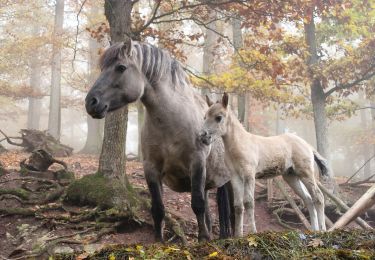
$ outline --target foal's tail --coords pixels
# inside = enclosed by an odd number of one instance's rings
[[[216,199],[217,199],[218,210],[219,214],[220,236],[221,239],[230,237],[231,235],[231,211],[229,193],[229,183],[225,184],[217,189]]]
[[[319,169],[322,176],[331,177],[330,170],[327,160],[321,155],[316,151],[314,150],[313,149],[314,159],[317,164]]]

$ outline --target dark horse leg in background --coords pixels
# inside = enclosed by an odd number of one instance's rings
[[[204,156],[200,155],[195,155],[195,158],[193,158],[191,166],[191,206],[196,216],[198,224],[198,241],[206,240],[210,240],[210,235],[206,224],[205,217],[206,208],[205,193],[206,169],[205,160]]]
[[[208,194],[209,196],[209,192],[207,189],[205,192],[205,221],[209,234],[212,234],[212,226],[210,213],[209,206],[209,199]]]
[[[232,231],[231,233],[231,229],[234,230],[234,215],[233,196],[232,191],[231,184],[232,183],[228,182],[227,183],[217,189],[216,199],[217,203],[219,216],[220,232],[220,238],[222,239],[231,237]]]
[[[155,235],[156,240],[163,242],[163,220],[165,216],[165,209],[163,204],[162,195],[162,185],[160,176],[160,172],[156,170],[154,166],[149,163],[144,163],[144,170],[145,176],[150,193],[152,202],[151,211],[154,223],[154,227]]]

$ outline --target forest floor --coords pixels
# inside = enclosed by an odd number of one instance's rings
[[[143,220],[139,224],[132,222],[113,232],[105,233],[101,236],[93,237],[95,230],[83,229],[77,230],[77,226],[70,225],[62,221],[56,221],[57,216],[70,217],[71,212],[88,210],[88,208],[80,208],[67,205],[50,210],[41,217],[27,214],[23,216],[0,213],[0,258],[10,258],[20,259],[27,253],[36,255],[42,252],[46,255],[56,253],[71,253],[75,251],[86,252],[82,255],[99,250],[108,245],[117,244],[134,244],[145,245],[154,243],[151,214],[146,210],[142,210],[139,217]],[[181,223],[188,243],[191,244],[196,241],[197,227],[195,216],[190,206],[190,193],[177,193],[164,186],[164,201],[167,211]],[[7,189],[25,187],[17,178],[22,178],[19,163],[30,155],[19,151],[10,151],[0,155],[0,162],[8,172],[0,177],[0,188]],[[258,232],[269,231],[281,231],[286,230],[272,212],[264,195],[264,190],[257,187],[255,216]],[[67,163],[69,171],[74,172],[76,179],[85,175],[95,173],[98,166],[98,158],[94,156],[77,154],[66,158],[59,158]],[[132,161],[127,163],[126,173],[132,186],[145,190],[139,194],[149,199],[149,197],[143,173],[142,163]],[[366,191],[366,187],[361,186],[354,188],[344,188],[340,196],[351,204],[356,200]],[[213,221],[213,237],[218,239],[218,218],[215,198],[216,192],[212,191],[209,197],[210,210]],[[25,207],[22,203],[12,197],[0,197],[0,208]],[[296,229],[304,229],[294,216],[285,216],[284,222]],[[166,229],[166,236],[172,243],[176,240],[171,231]],[[370,216],[370,224],[374,225],[375,216]],[[274,186],[275,198],[279,198],[277,188]],[[60,166],[52,166],[51,170],[58,170]],[[48,207],[53,207],[56,203],[49,203]]]

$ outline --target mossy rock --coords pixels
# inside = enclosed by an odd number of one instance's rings
[[[75,205],[82,206],[90,206],[99,207],[100,209],[119,208],[127,208],[127,206],[121,204],[129,204],[128,200],[129,196],[128,192],[120,182],[109,179],[99,173],[94,173],[96,174],[87,175],[79,179],[74,181],[68,186],[66,195],[64,200],[68,203]]]
[[[74,173],[66,170],[65,169],[61,169],[61,170],[54,172],[54,178],[58,180],[74,180],[75,178]]]

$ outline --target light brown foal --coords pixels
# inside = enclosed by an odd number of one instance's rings
[[[314,159],[317,164],[322,175],[330,176],[326,161],[314,148],[301,138],[293,134],[286,134],[269,137],[258,136],[247,132],[228,106],[228,96],[225,92],[222,101],[214,104],[207,98],[207,102],[210,107],[205,116],[205,121],[200,135],[202,142],[208,145],[217,137],[222,137],[225,148],[225,162],[232,173],[231,180],[233,191],[235,215],[235,225],[234,236],[243,236],[243,217],[244,209],[249,219],[251,232],[256,232],[256,228],[254,214],[254,197],[255,179],[270,178],[281,175],[289,185],[303,200],[309,212],[311,224],[313,230],[326,230],[324,208],[324,198],[322,193],[317,184],[314,172]]]

